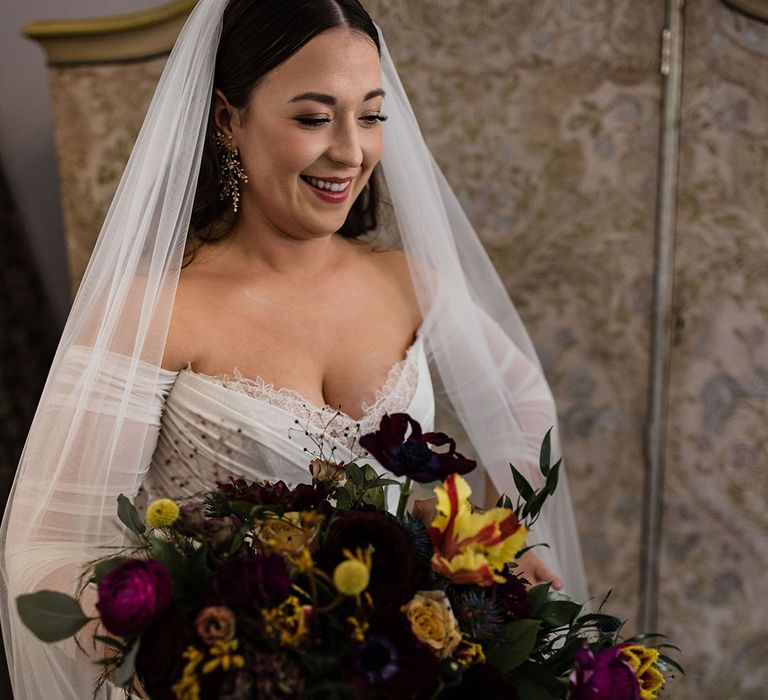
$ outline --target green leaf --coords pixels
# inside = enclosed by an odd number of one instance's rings
[[[559,460],[551,469],[547,478],[545,490],[551,496],[555,491],[558,483],[559,477],[559,471],[563,460]]]
[[[562,697],[564,691],[567,687],[559,677],[544,667],[534,662],[526,661],[515,672],[509,680],[514,687],[517,695],[521,700],[551,700]]]
[[[528,590],[528,598],[532,605],[532,615],[535,617],[547,602],[551,587],[551,583],[542,583]]]
[[[353,502],[352,496],[348,487],[344,487],[339,489],[335,492],[336,506],[338,510],[348,510],[352,508]]]
[[[511,622],[506,624],[502,628],[500,641],[491,650],[488,657],[491,664],[495,666],[505,675],[527,660],[535,644],[540,624],[539,620],[526,619]]]
[[[536,616],[550,627],[559,627],[569,625],[578,615],[582,608],[581,605],[575,602],[564,600],[548,601],[540,610]]]
[[[516,487],[521,497],[526,501],[533,496],[534,492],[533,489],[523,475],[510,463],[510,468],[511,468]]]
[[[135,662],[139,646],[139,641],[137,641],[123,658],[122,662],[115,672],[113,679],[113,683],[119,687],[121,687],[130,682],[135,672]]]
[[[151,551],[153,558],[165,565],[171,575],[172,583],[172,595],[175,600],[192,602],[205,586],[210,573],[207,567],[204,547],[191,556],[185,556],[170,543],[155,537],[150,537]]]
[[[229,507],[235,515],[245,520],[250,520],[253,514],[253,512],[256,506],[252,502],[241,500],[233,500],[228,502]]]
[[[515,508],[510,498],[506,494],[502,494],[499,498],[496,503],[496,507],[511,509]]]
[[[94,567],[94,573],[91,580],[98,585],[105,577],[109,572],[121,564],[129,560],[129,557],[115,557],[107,559],[98,562]]]
[[[134,506],[128,498],[121,493],[118,497],[118,517],[126,526],[130,530],[136,534],[143,534],[146,529],[145,525],[139,516]]]
[[[669,666],[678,671],[685,676],[685,672],[682,666],[676,661],[667,655],[663,654],[659,654],[659,662],[655,665],[660,666],[664,665]]]
[[[352,482],[355,486],[359,486],[363,484],[364,475],[363,471],[360,467],[355,464],[348,464],[345,468],[345,470],[348,480]]]
[[[43,590],[34,593],[21,595],[16,598],[17,609],[20,617],[24,624],[42,641],[48,643],[56,642],[71,637],[81,629],[91,619],[85,615],[78,601],[70,596],[60,592],[48,590]]]
[[[540,454],[540,469],[545,478],[548,474],[550,469],[551,451],[551,435],[552,427],[547,432],[542,443]]]

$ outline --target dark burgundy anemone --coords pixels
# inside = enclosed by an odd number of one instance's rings
[[[292,489],[282,480],[272,483],[261,483],[255,482],[249,483],[242,479],[229,478],[231,483],[217,483],[218,490],[227,500],[240,500],[263,506],[278,506],[287,511],[303,511],[317,508],[326,498],[328,494],[328,489],[323,483],[299,484]]]
[[[334,518],[329,525],[318,555],[318,562],[331,575],[337,564],[345,559],[343,549],[354,552],[358,547],[364,550],[372,546],[372,563],[371,580],[368,589],[376,604],[403,604],[410,600],[422,584],[423,568],[411,540],[395,518],[389,513],[373,510],[347,511]]]
[[[418,641],[412,633],[408,620],[398,608],[385,606],[378,610],[364,639],[354,650],[351,664],[344,665],[354,676],[354,683],[363,689],[366,697],[387,698],[427,698],[432,696],[437,675],[437,658],[427,646]]]
[[[285,599],[290,592],[291,584],[287,568],[284,559],[277,554],[263,555],[246,554],[241,556],[232,557],[223,562],[209,580],[209,588],[204,601],[206,605],[216,604],[225,605],[236,611],[253,611],[262,607],[274,607]]]
[[[476,462],[466,458],[456,451],[455,441],[445,434],[435,432],[423,433],[420,424],[406,413],[396,413],[382,417],[379,431],[364,435],[359,440],[359,444],[381,463],[384,468],[399,476],[405,476],[421,483],[445,480],[451,473],[466,474],[475,468]],[[429,445],[439,447],[448,446],[448,451],[438,452],[431,450]],[[405,437],[410,425],[410,434]]]
[[[172,603],[163,615],[155,619],[150,627],[143,633],[136,658],[135,668],[142,685],[153,700],[176,700],[176,696],[169,688],[181,676],[185,661],[182,656],[188,645],[197,643],[194,627],[181,610]]]
[[[507,621],[511,621],[530,618],[533,610],[526,588],[518,576],[516,576],[511,568],[507,567],[503,574],[505,583],[497,583],[493,585],[491,593],[494,598],[499,610],[503,613]]]
[[[619,645],[611,648],[595,651],[585,648],[578,650],[575,655],[576,666],[569,677],[571,689],[569,697],[572,700],[640,700],[640,686],[634,670],[621,655]]]
[[[469,667],[463,674],[461,684],[453,687],[447,688],[440,697],[446,700],[464,700],[468,698],[481,698],[485,700],[519,700],[514,687],[506,681],[502,673],[496,668],[488,664],[476,664]]]

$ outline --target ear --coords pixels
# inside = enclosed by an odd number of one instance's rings
[[[234,130],[240,123],[238,112],[229,102],[221,90],[217,89],[214,92],[212,109],[214,122],[217,129],[223,133],[228,139],[234,137]]]

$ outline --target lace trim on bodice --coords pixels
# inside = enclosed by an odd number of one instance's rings
[[[362,417],[356,420],[346,413],[328,404],[318,405],[310,401],[299,392],[289,388],[277,387],[260,377],[245,377],[236,367],[232,374],[211,375],[195,372],[189,364],[186,370],[229,390],[244,394],[290,413],[304,426],[314,428],[336,437],[346,436],[351,438],[377,430],[384,414],[405,411],[415,393],[418,381],[418,366],[416,349],[421,343],[420,337],[408,348],[405,358],[391,366],[382,387],[375,392],[373,404],[362,403]]]

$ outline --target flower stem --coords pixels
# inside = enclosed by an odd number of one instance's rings
[[[400,519],[404,516],[407,503],[412,491],[411,487],[412,481],[410,477],[406,477],[405,482],[401,486],[400,496],[397,509],[397,518]]]

